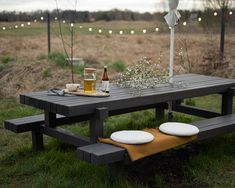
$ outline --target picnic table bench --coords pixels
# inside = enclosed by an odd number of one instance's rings
[[[164,115],[164,111],[168,106],[167,101],[173,101],[173,110],[187,114],[194,115],[208,119],[193,123],[200,131],[198,137],[199,140],[205,139],[220,134],[234,130],[235,126],[235,116],[232,112],[233,98],[235,94],[235,80],[216,77],[193,74],[178,75],[174,77],[174,81],[183,83],[183,87],[179,87],[172,85],[164,85],[154,88],[145,89],[140,96],[133,96],[131,88],[123,88],[111,87],[111,96],[107,98],[96,98],[77,96],[49,96],[46,91],[29,93],[20,95],[20,103],[44,110],[44,114],[5,121],[5,128],[17,133],[32,131],[32,140],[33,150],[43,150],[43,134],[56,138],[62,141],[78,147],[77,152],[80,159],[96,164],[104,164],[116,162],[122,160],[126,157],[126,153],[124,149],[116,146],[100,143],[96,143],[98,138],[103,136],[103,126],[105,119],[112,116],[152,108],[156,108],[156,119],[161,119]],[[222,94],[221,113],[215,112],[209,110],[182,104],[179,101],[189,98],[209,95],[212,94]],[[86,137],[81,135],[75,134],[59,127],[60,125],[69,124],[83,121],[89,121],[90,129],[90,136]]]

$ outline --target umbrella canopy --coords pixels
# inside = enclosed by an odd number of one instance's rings
[[[171,30],[170,50],[170,62],[169,73],[170,83],[173,83],[173,74],[174,56],[174,29],[176,25],[177,25],[179,20],[181,16],[179,12],[178,13],[177,9],[179,2],[179,0],[168,0],[169,4],[169,12],[165,17],[165,19],[167,23]]]

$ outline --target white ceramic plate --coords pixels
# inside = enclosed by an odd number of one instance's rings
[[[174,122],[168,122],[166,123],[162,123],[164,124],[160,125],[159,130],[164,133],[171,135],[178,136],[191,136],[195,135],[199,133],[199,129],[195,126],[189,124]]]
[[[144,131],[130,130],[128,131],[120,131],[112,133],[111,138],[112,140],[120,143],[129,144],[142,144],[151,142],[154,138],[154,136],[153,135],[149,133]]]

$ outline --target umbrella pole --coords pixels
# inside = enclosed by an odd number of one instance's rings
[[[173,70],[174,62],[174,27],[172,27],[171,30],[170,45],[170,60],[169,75],[169,82],[172,87],[173,85],[173,72],[174,68]],[[168,104],[168,121],[172,121],[173,119],[172,105],[172,101],[169,101]]]
[[[170,81],[169,79],[170,84],[173,84],[173,74],[174,58],[174,28],[171,28],[171,32],[170,43],[170,64],[169,71],[169,75]]]

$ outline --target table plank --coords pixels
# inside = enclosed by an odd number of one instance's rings
[[[121,88],[113,87],[111,90],[111,96],[107,98],[97,98],[74,96],[67,97],[53,96],[48,96],[46,91],[42,92],[35,92],[21,95],[21,103],[25,104],[52,112],[67,116],[72,116],[90,114],[94,112],[95,108],[100,107],[107,107],[111,111],[123,109],[132,108],[139,106],[143,106],[165,102],[171,100],[177,100],[187,98],[200,96],[227,91],[230,87],[235,87],[235,80],[231,79],[226,79],[218,77],[214,77],[201,75],[191,74],[187,74],[185,75],[181,75],[173,77],[177,82],[182,81],[185,83],[185,87],[173,87],[169,85],[163,85],[159,87],[155,88],[144,89],[141,96],[132,96],[130,88]]]

